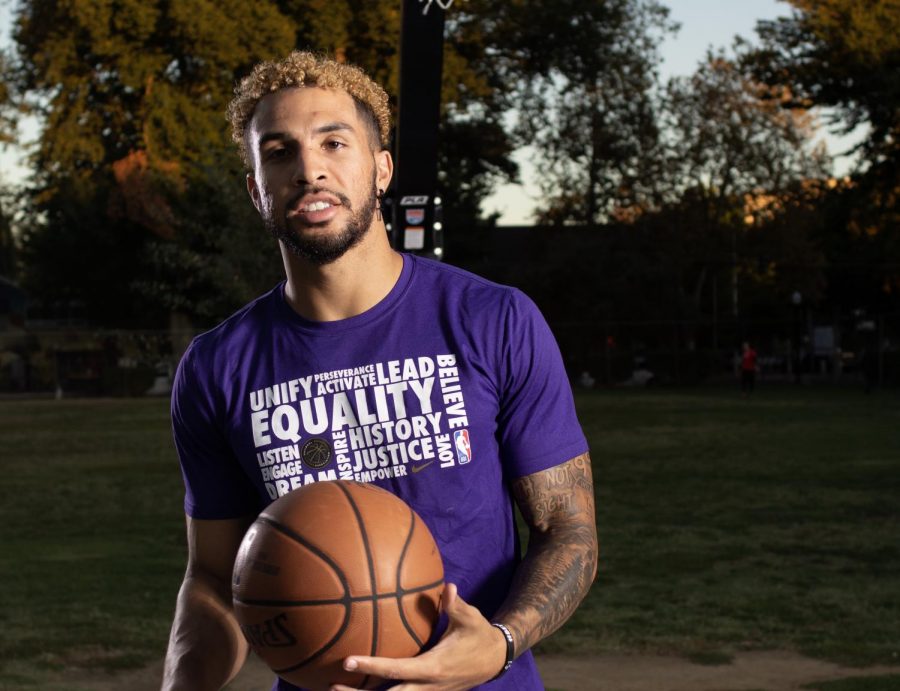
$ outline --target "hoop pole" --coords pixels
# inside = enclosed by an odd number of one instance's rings
[[[444,15],[442,11],[427,13],[431,0],[426,4],[426,14],[420,11],[422,0],[403,0],[402,9],[397,133],[396,140],[396,183],[394,191],[392,235],[394,248],[434,256],[440,256],[443,244],[439,204],[434,204],[437,194],[437,159],[443,49]]]

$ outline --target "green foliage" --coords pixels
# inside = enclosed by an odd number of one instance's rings
[[[791,0],[792,16],[759,23],[757,30],[761,40],[760,48],[746,51],[742,62],[756,77],[781,92],[784,107],[809,109],[824,106],[832,109],[831,125],[846,133],[863,124],[869,131],[861,145],[862,162],[850,183],[834,191],[831,206],[840,201],[839,215],[843,220],[842,228],[830,223],[839,237],[829,238],[829,244],[843,246],[845,252],[832,257],[839,263],[859,262],[866,267],[857,283],[871,281],[879,286],[873,292],[868,287],[852,294],[857,306],[868,305],[884,309],[895,308],[900,286],[900,266],[896,263],[900,252],[900,185],[900,6],[893,0],[858,2],[851,0]],[[837,267],[835,279],[841,280],[846,272]]]
[[[150,301],[168,311],[192,316],[201,323],[212,324],[248,300],[273,287],[284,276],[277,245],[263,227],[252,205],[248,202],[240,162],[231,150],[223,151],[219,164],[206,167],[194,178],[189,195],[177,197],[173,202],[173,214],[181,220],[178,233],[171,240],[155,237],[147,245],[147,259],[150,271],[135,284],[136,289]],[[209,201],[197,204],[197,199]]]
[[[736,65],[721,54],[709,53],[691,77],[672,79],[666,88],[665,111],[667,130],[667,182],[673,189],[667,190],[669,198],[680,198],[687,187],[705,187],[715,198],[724,199],[750,193],[777,194],[799,180],[823,177],[828,169],[823,152],[811,149],[815,123],[809,114],[781,107],[777,92],[745,76]]]
[[[826,175],[827,163],[824,153],[811,147],[814,122],[808,114],[784,109],[771,98],[770,88],[749,78],[721,54],[709,53],[690,78],[673,78],[667,85],[661,109],[664,126],[654,189],[643,205],[651,213],[625,208],[616,211],[626,221],[634,213],[635,223],[650,230],[657,242],[648,256],[668,266],[672,273],[671,289],[678,302],[669,313],[690,319],[712,315],[719,310],[711,294],[720,290],[719,302],[731,313],[745,317],[779,313],[788,304],[784,296],[800,288],[809,299],[817,295],[821,286],[821,271],[811,223],[800,222],[811,201],[804,195],[804,181],[820,179]],[[738,291],[731,289],[736,279]]]
[[[16,141],[16,120],[17,108],[15,102],[11,60],[8,55],[0,50],[0,145]]]
[[[111,220],[105,212],[109,186],[78,186],[72,180],[59,183],[59,192],[41,206],[49,221],[46,227],[27,227],[23,237],[22,258],[25,269],[23,286],[33,294],[28,311],[35,318],[50,314],[65,318],[87,319],[94,323],[104,323],[114,315],[132,315],[130,319],[121,319],[123,324],[134,327],[164,324],[166,316],[157,306],[149,304],[133,287],[134,278],[148,272],[145,232],[125,222]]]
[[[32,208],[24,232],[25,282],[44,313],[65,313],[65,306],[84,305],[84,315],[98,324],[163,326],[172,302],[181,304],[198,295],[183,277],[196,275],[180,248],[201,246],[203,233],[224,237],[251,230],[231,227],[236,218],[218,214],[218,226],[200,228],[222,204],[207,175],[232,147],[223,115],[235,78],[257,61],[287,52],[292,46],[292,24],[270,3],[214,2],[90,2],[83,0],[61,3],[35,0],[21,4],[15,37],[23,68],[18,87],[42,117],[44,125],[34,159],[37,176],[30,195]],[[187,313],[204,320],[225,315],[245,298],[206,284],[207,293]],[[161,257],[166,257],[169,302],[160,300],[158,269]],[[227,242],[212,246],[212,264],[225,255]],[[213,311],[206,302],[224,293],[223,299]]]
[[[17,259],[17,249],[12,230],[11,219],[11,215],[8,210],[8,199],[3,198],[5,195],[0,194],[0,277],[4,277],[11,280],[15,280],[18,272]]]
[[[515,179],[518,172],[515,164],[510,157],[513,152],[512,143],[500,124],[494,120],[484,121],[453,119],[442,124],[440,134],[442,143],[439,154],[439,186],[452,193],[452,200],[444,207],[444,225],[453,230],[449,240],[449,247],[471,239],[477,244],[480,239],[473,226],[485,223],[492,223],[492,219],[484,219],[480,205],[497,183]],[[477,142],[478,155],[469,155],[468,147]]]
[[[791,104],[802,107],[831,106],[836,108],[846,132],[865,122],[872,127],[865,146],[869,160],[875,162],[882,156],[897,157],[900,144],[900,22],[900,8],[894,0],[873,0],[866,2],[851,0],[789,0],[795,9],[790,17],[760,22],[757,29],[763,45],[746,57],[746,64],[766,83],[782,86],[792,95]]]
[[[886,3],[796,3],[795,17],[773,23],[756,58],[756,78],[748,78],[720,55],[711,55],[692,77],[661,87],[656,73],[659,42],[675,28],[658,0],[568,0],[563,2],[469,0],[455,4],[447,16],[439,174],[445,206],[449,259],[470,263],[483,253],[477,229],[495,221],[482,216],[481,203],[499,182],[515,179],[514,146],[533,145],[543,194],[539,220],[553,224],[643,223],[644,237],[607,269],[629,266],[650,282],[668,284],[664,301],[642,297],[628,312],[666,306],[682,317],[709,314],[713,286],[724,286],[732,266],[739,270],[745,293],[761,306],[780,299],[789,281],[816,294],[822,285],[818,269],[791,274],[789,264],[817,264],[819,247],[842,244],[811,235],[810,201],[793,202],[801,178],[823,176],[824,160],[807,147],[812,120],[795,106],[819,102],[839,106],[851,121],[865,120],[874,124],[870,172],[839,200],[852,203],[853,212],[840,211],[860,259],[881,257],[876,284],[900,289],[890,258],[897,255],[897,167],[888,156],[895,89],[893,17]],[[163,326],[173,309],[205,324],[220,318],[277,280],[280,262],[247,201],[223,112],[235,82],[259,59],[283,55],[295,46],[325,51],[364,67],[396,95],[401,4],[393,0],[269,0],[265,2],[28,0],[18,5],[14,56],[6,56],[0,94],[0,138],[22,104],[40,114],[44,127],[33,157],[35,173],[21,227],[23,280],[40,312],[63,313],[74,304],[92,321],[102,325]],[[744,233],[747,198],[775,193],[800,223],[754,223],[755,234]],[[583,282],[576,300],[583,314],[602,312],[618,299],[606,294],[612,279],[602,288]],[[587,276],[606,259],[579,257]],[[826,61],[841,55],[836,77]],[[866,60],[878,74],[863,79]],[[512,107],[520,113],[510,129]]]
[[[606,220],[613,205],[633,203],[647,180],[649,153],[656,145],[658,134],[654,93],[659,42],[676,28],[668,19],[668,10],[654,0],[616,0],[612,2],[576,0],[554,3],[521,0],[507,3],[505,55],[508,73],[524,75],[514,88],[520,115],[517,131],[521,142],[535,146],[540,184],[546,203],[537,216],[541,222],[594,224]]]
[[[25,281],[39,312],[61,314],[74,305],[94,323],[123,326],[163,326],[171,309],[204,323],[215,321],[275,282],[281,263],[248,202],[223,113],[235,81],[261,59],[283,56],[295,46],[325,52],[361,65],[395,94],[397,85],[400,8],[394,0],[326,2],[319,0],[283,0],[253,3],[202,0],[137,2],[30,0],[19,5],[15,37],[21,69],[12,84],[42,118],[44,127],[32,161],[37,171],[24,230]],[[502,110],[485,35],[470,15],[452,24],[453,39],[446,43],[444,82],[446,141],[441,153],[442,177],[455,204],[452,221],[467,228],[478,218],[480,203],[498,180],[515,176],[510,140],[500,124]]]
[[[480,243],[476,226],[493,223],[494,219],[485,217],[480,205],[498,183],[518,180],[518,167],[511,157],[516,145],[515,138],[506,126],[504,116],[515,103],[511,98],[518,76],[507,74],[502,52],[509,35],[499,27],[505,26],[502,20],[513,8],[484,0],[470,0],[464,3],[455,3],[446,18],[446,34],[443,60],[442,109],[439,152],[439,184],[445,196],[445,227],[452,230],[447,234],[449,252],[454,244],[466,255]]]
[[[552,247],[532,271],[519,266],[508,279],[522,286],[521,275],[528,273],[528,286],[556,320],[589,322],[678,319],[700,324],[737,313],[742,317],[774,319],[789,309],[787,295],[799,288],[810,300],[821,294],[823,259],[818,245],[820,216],[813,210],[821,198],[807,193],[804,180],[822,178],[826,161],[820,152],[811,148],[809,116],[784,110],[767,100],[768,88],[749,79],[721,55],[710,55],[690,78],[672,79],[654,106],[659,127],[653,144],[640,155],[640,185],[632,185],[623,196],[607,198],[607,214],[620,224],[608,223],[600,234],[572,232],[564,242],[548,242]],[[558,200],[543,213],[546,222],[574,221],[570,208]],[[584,142],[573,133],[570,142],[574,147]],[[689,341],[698,341],[691,332],[684,334]],[[737,302],[732,285],[738,279]],[[544,174],[554,180],[552,168]]]
[[[24,4],[15,36],[20,55],[26,66],[23,88],[29,90],[46,120],[38,156],[39,169],[54,177],[95,173],[137,149],[147,151],[152,163],[173,162],[182,165],[198,161],[228,140],[221,118],[235,76],[258,60],[284,53],[292,47],[289,22],[270,3],[214,2],[195,0],[177,3],[130,0],[123,2],[76,0],[64,3],[34,0]]]
[[[734,200],[752,191],[776,192],[804,177],[823,175],[825,160],[808,148],[813,124],[809,118],[774,105],[767,87],[746,77],[722,55],[710,55],[691,78],[673,80],[663,91],[657,81],[658,43],[677,28],[669,21],[667,10],[657,2],[628,0],[600,3],[587,0],[572,0],[551,5],[521,1],[501,25],[508,38],[502,52],[506,73],[525,75],[514,93],[521,115],[517,130],[521,142],[535,146],[545,204],[537,215],[540,222],[594,224],[613,219],[627,220],[644,211],[680,201],[688,189],[701,187],[720,208],[710,211],[717,226],[734,207]]]

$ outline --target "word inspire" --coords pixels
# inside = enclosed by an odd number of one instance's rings
[[[472,461],[467,415],[455,354],[444,354],[373,363],[350,369],[329,371],[296,378],[249,393],[250,420],[257,461],[268,493],[274,499],[298,487],[317,481],[348,479],[364,482],[407,475],[408,468],[415,474],[436,462],[441,469]],[[320,454],[312,464],[307,452],[308,439],[331,440],[324,458]],[[333,446],[335,464],[331,468],[330,450]],[[309,465],[322,469],[313,474]]]

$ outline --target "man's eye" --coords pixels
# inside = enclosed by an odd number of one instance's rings
[[[345,143],[337,140],[330,140],[326,142],[326,148],[333,150],[338,150],[345,147]]]
[[[278,147],[276,148],[270,148],[264,152],[264,156],[265,160],[270,160],[277,159],[283,157],[287,150],[283,147]]]

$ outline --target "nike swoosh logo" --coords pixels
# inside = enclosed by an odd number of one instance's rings
[[[433,460],[419,466],[412,466],[412,471],[413,473],[417,473],[426,468],[433,463],[435,462]]]

